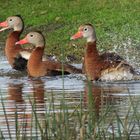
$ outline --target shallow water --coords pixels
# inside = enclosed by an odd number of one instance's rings
[[[132,118],[127,120],[126,117],[133,116],[135,110],[131,108],[132,99],[135,107],[136,105],[136,113],[139,114],[140,112],[140,81],[130,81],[109,83],[102,82],[94,83],[93,82],[91,86],[85,81],[85,77],[82,75],[74,75],[64,76],[64,79],[60,76],[54,77],[45,77],[38,79],[31,79],[26,75],[11,69],[3,53],[3,48],[0,52],[0,94],[1,98],[0,107],[0,130],[3,136],[7,139],[16,137],[16,125],[17,121],[21,132],[26,131],[26,135],[30,136],[32,131],[32,136],[36,136],[36,130],[34,126],[31,130],[31,121],[33,124],[35,120],[32,120],[33,110],[33,104],[37,105],[36,106],[35,110],[39,119],[43,125],[45,118],[45,112],[59,112],[61,102],[63,97],[70,113],[73,112],[76,106],[77,106],[82,102],[83,106],[85,110],[88,103],[88,91],[91,90],[95,99],[96,97],[95,108],[96,113],[99,117],[105,111],[107,107],[111,107],[113,111],[109,111],[111,115],[116,114],[124,121],[128,121],[126,126],[131,130],[131,139],[140,139],[140,131],[139,121]],[[102,127],[106,128],[108,134],[114,133],[118,134],[118,125],[115,121],[110,125],[106,122]],[[108,114],[106,121],[108,121],[113,117]],[[54,105],[54,110],[49,109],[50,104]],[[51,101],[53,96],[53,103]],[[121,125],[121,132],[123,129]]]

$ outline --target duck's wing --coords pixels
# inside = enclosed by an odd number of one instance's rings
[[[43,64],[46,68],[48,74],[48,70],[50,74],[51,73],[58,73],[59,76],[61,74],[62,76],[62,68],[64,73],[64,74],[79,73],[83,72],[82,71],[82,70],[75,67],[71,65],[67,64],[62,65],[62,63],[54,61],[48,61],[50,60],[43,62]]]
[[[124,61],[124,59],[119,55],[115,53],[104,53],[100,55],[101,59],[105,61],[114,61],[112,62],[116,61],[116,62],[120,61]]]

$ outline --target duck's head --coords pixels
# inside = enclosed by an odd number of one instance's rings
[[[88,24],[83,24],[85,25],[81,25],[78,30],[78,32],[71,37],[71,40],[75,40],[79,38],[84,38],[88,41],[86,42],[92,42],[96,41],[96,35],[95,30],[93,26],[94,25]]]
[[[17,16],[12,16],[8,17],[5,21],[1,22],[0,23],[0,27],[2,27],[2,29],[0,29],[0,31],[3,31],[9,29],[13,29],[15,31],[22,31],[24,26],[24,23],[22,17],[19,15],[15,15]]]
[[[29,33],[25,36],[26,37],[21,40],[17,42],[16,41],[16,46],[18,44],[22,45],[23,44],[32,44],[36,47],[44,47],[45,43],[45,41],[44,37],[41,32],[31,32]]]

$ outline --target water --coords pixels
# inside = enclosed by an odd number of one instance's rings
[[[35,111],[42,127],[46,124],[45,123],[46,113],[50,114],[56,112],[56,113],[60,112],[61,104],[63,97],[66,102],[69,113],[74,112],[75,108],[81,104],[83,108],[87,109],[89,97],[88,96],[88,91],[91,90],[95,99],[95,110],[99,118],[109,106],[111,109],[106,117],[106,121],[102,127],[108,131],[105,132],[109,135],[114,133],[119,136],[118,129],[118,125],[114,118],[117,116],[124,121],[122,123],[126,124],[127,129],[130,134],[131,139],[140,139],[140,135],[139,116],[136,120],[133,117],[140,113],[140,81],[131,81],[106,83],[102,82],[94,83],[90,86],[85,80],[85,77],[82,75],[74,75],[64,76],[64,79],[60,76],[54,77],[45,77],[38,79],[30,78],[26,75],[11,69],[3,53],[3,48],[0,52],[0,93],[1,98],[0,107],[0,131],[5,139],[10,139],[10,135],[14,140],[16,137],[16,135],[26,134],[26,136],[39,137],[38,131],[34,125],[36,120],[32,117]],[[120,125],[120,131],[124,130],[122,125]],[[108,123],[112,118],[112,124],[108,125]],[[54,109],[50,108],[53,103]],[[126,119],[126,117],[129,118],[131,119]],[[63,86],[63,81],[65,82]],[[133,102],[133,107],[131,106]],[[74,123],[71,119],[72,123]],[[79,132],[77,129],[77,133]],[[18,126],[15,125],[18,124]]]

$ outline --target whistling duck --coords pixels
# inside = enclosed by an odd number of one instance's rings
[[[4,27],[0,30],[0,32],[8,29],[13,29],[13,31],[11,33],[10,32],[6,41],[5,53],[8,61],[9,63],[12,67],[13,68],[20,71],[26,70],[27,60],[29,58],[30,54],[30,49],[24,49],[20,47],[22,46],[18,45],[14,45],[16,44],[14,43],[18,41],[20,36],[22,32],[24,27],[24,23],[22,18],[20,18],[22,17],[18,15],[16,16],[12,16],[7,18],[6,21],[0,23],[0,27]]]
[[[47,75],[49,76],[56,75],[61,75],[62,73],[62,64],[58,62],[48,60],[44,61],[42,61],[42,57],[44,52],[45,44],[45,40],[43,35],[39,32],[31,32],[27,34],[25,38],[15,43],[18,44],[24,44],[29,43],[34,45],[35,47],[29,59],[27,64],[28,74],[33,77],[39,77]],[[81,70],[74,67],[70,65],[65,64],[63,67],[64,69],[64,74],[77,73],[81,73]]]
[[[134,69],[122,58],[118,55],[114,53],[105,53],[100,55],[96,47],[96,34],[93,25],[89,24],[84,24],[86,25],[81,25],[78,30],[78,32],[71,37],[71,40],[74,40],[80,38],[85,38],[87,42],[86,47],[85,45],[84,62],[84,69],[88,79],[91,80],[100,80],[104,81],[104,80],[108,81],[113,80],[113,81],[118,80],[129,80],[133,79],[134,75],[136,75],[136,73]]]

